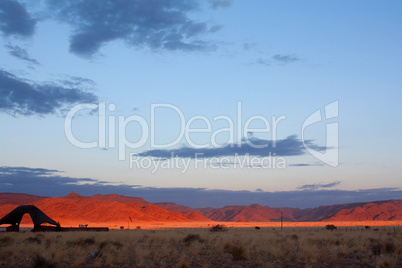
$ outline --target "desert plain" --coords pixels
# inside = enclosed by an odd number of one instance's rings
[[[325,229],[322,222],[310,223],[284,223],[284,227],[280,228],[280,223],[221,223],[228,227],[218,231],[211,231],[211,227],[219,223],[212,222],[208,223],[190,223],[180,224],[164,223],[133,226],[133,229],[112,229],[108,232],[31,232],[29,227],[23,227],[19,233],[0,233],[0,267],[402,267],[402,226],[395,226],[401,222],[370,222],[370,229],[363,226],[368,222],[336,222],[337,229],[332,231]]]

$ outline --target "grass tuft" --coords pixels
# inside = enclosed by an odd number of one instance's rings
[[[226,243],[224,246],[224,250],[227,254],[228,253],[232,254],[233,258],[233,260],[238,261],[243,260],[247,260],[248,258],[247,250],[242,246],[237,244],[235,245],[234,245],[230,243]]]
[[[56,265],[52,262],[48,260],[47,260],[43,257],[38,254],[34,257],[32,267],[37,268],[54,268],[55,266]]]
[[[11,237],[7,236],[0,238],[0,247],[6,247],[12,243],[13,239]]]
[[[185,242],[186,246],[188,246],[194,241],[198,241],[199,243],[203,243],[204,241],[200,236],[199,234],[189,234],[182,240]]]
[[[26,243],[35,244],[39,245],[41,244],[41,240],[39,238],[35,237],[29,237],[23,241]]]

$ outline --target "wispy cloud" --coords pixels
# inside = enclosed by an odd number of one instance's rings
[[[59,80],[59,82],[66,86],[73,87],[92,87],[96,86],[96,82],[90,79],[82,77],[76,76],[71,76],[67,75],[65,79]]]
[[[232,4],[232,0],[208,0],[209,3],[211,7],[215,9],[219,8],[223,8],[230,7]]]
[[[298,167],[303,167],[318,166],[324,166],[324,164],[320,163],[311,163],[313,164],[305,163],[299,163],[295,164],[290,164],[287,166]]]
[[[298,187],[297,188],[297,189],[302,190],[307,190],[309,191],[313,190],[317,190],[325,188],[331,188],[340,184],[342,182],[338,181],[336,181],[331,183],[325,184],[321,183],[317,184],[309,184]]]
[[[256,60],[256,64],[257,64],[263,65],[270,66],[272,65],[272,61],[269,59],[259,58]]]
[[[273,62],[274,61],[283,64],[287,64],[299,61],[300,59],[295,55],[287,55],[277,54],[272,57]]]
[[[6,36],[15,35],[17,36],[28,37],[32,36],[35,30],[36,20],[32,18],[23,5],[16,1],[10,0],[0,0],[0,31]]]
[[[302,155],[306,152],[302,141],[295,135],[291,135],[285,139],[275,141],[260,139],[251,136],[248,141],[244,140],[241,144],[229,144],[223,147],[213,148],[200,148],[184,147],[176,149],[156,149],[143,152],[138,155],[144,157],[171,158],[173,154],[174,157],[189,158],[208,158],[215,157],[236,156],[234,155],[242,156],[246,155],[264,157],[271,155],[282,156],[293,156]],[[304,142],[316,150],[326,150],[326,147],[319,146],[315,144],[310,139]]]
[[[95,179],[85,178],[75,178],[63,176],[59,175],[62,171],[40,168],[16,167],[4,167],[0,167],[0,184],[12,186],[17,186],[21,187],[21,190],[28,190],[28,188],[33,187],[32,189],[36,189],[39,187],[44,187],[47,185],[50,187],[63,187],[68,185],[79,184],[101,185],[103,183],[107,183]],[[27,185],[26,189],[23,185]]]
[[[108,182],[89,178],[76,178],[63,176],[61,171],[39,168],[17,167],[0,167],[0,168],[0,188],[2,192],[25,193],[46,196],[64,196],[73,191],[83,195],[106,194],[117,194],[129,196],[141,197],[150,202],[171,202],[192,207],[222,207],[228,205],[249,205],[256,203],[264,206],[279,207],[297,207],[301,208],[316,207],[322,205],[328,205],[358,202],[366,202],[380,200],[400,199],[402,195],[402,190],[397,188],[384,188],[357,190],[317,190],[266,192],[261,189],[254,191],[238,191],[200,188],[167,188],[145,187],[138,185],[128,185],[124,184],[118,185],[112,185]]]
[[[300,61],[300,58],[295,55],[277,54],[273,56],[268,58],[259,58],[254,62],[257,64],[263,65],[270,66],[277,64],[281,65],[285,65],[293,63]]]
[[[96,102],[98,96],[79,87],[68,87],[52,82],[42,82],[40,83],[20,78],[9,72],[0,69],[0,111],[13,115],[22,115],[26,116],[31,115],[43,115],[54,114],[63,109],[66,105],[70,105],[81,102]]]
[[[249,51],[254,49],[256,47],[256,43],[254,43],[246,42],[242,44],[242,46],[245,51]]]
[[[31,57],[30,56],[26,50],[18,46],[15,46],[8,44],[4,46],[9,50],[9,54],[30,64],[36,65],[40,65],[40,63],[35,59]]]

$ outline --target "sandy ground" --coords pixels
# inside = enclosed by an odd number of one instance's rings
[[[208,221],[206,222],[135,222],[97,223],[60,222],[62,227],[77,227],[81,224],[88,224],[88,227],[108,227],[111,229],[119,229],[123,226],[124,229],[163,229],[186,228],[209,228],[217,224],[221,224],[231,228],[237,228],[264,227],[281,228],[281,222],[220,222]],[[332,224],[336,226],[341,226],[346,227],[351,226],[402,226],[402,221],[356,221],[352,222],[335,221],[331,222],[284,222],[282,227],[324,227],[325,225]],[[33,227],[33,224],[21,224],[21,227]]]

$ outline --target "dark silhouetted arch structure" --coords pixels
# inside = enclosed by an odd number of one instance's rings
[[[19,226],[23,216],[26,212],[29,214],[33,222],[34,226],[34,231],[39,230],[41,224],[46,223],[51,225],[55,225],[56,228],[60,228],[60,224],[55,221],[49,217],[37,207],[33,205],[21,205],[9,213],[0,220],[0,225],[5,224],[12,224],[7,229],[11,231],[19,231]]]

